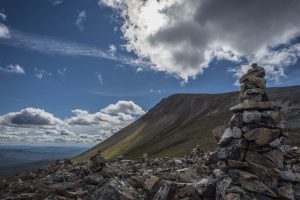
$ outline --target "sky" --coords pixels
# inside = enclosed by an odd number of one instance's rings
[[[144,114],[162,99],[176,93],[220,93],[239,90],[236,80],[255,62],[266,68],[268,87],[280,87],[300,84],[300,70],[299,66],[300,48],[300,0],[254,0],[250,1],[230,0],[226,1],[216,0],[176,0],[172,1],[108,0],[28,0],[24,1],[14,0],[0,0],[0,144],[45,144],[92,145],[102,141]]]

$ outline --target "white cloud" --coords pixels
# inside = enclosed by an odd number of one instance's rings
[[[109,45],[109,50],[108,50],[110,54],[110,55],[114,56],[116,54],[117,50],[116,46],[112,44]]]
[[[115,104],[111,104],[109,105],[105,108],[100,111],[106,113],[111,114],[122,113],[134,115],[141,115],[145,114],[145,111],[139,106],[132,101],[119,101]]]
[[[64,69],[58,69],[57,72],[59,75],[64,76],[67,71],[67,67],[62,68]]]
[[[12,127],[19,126],[25,126],[23,127],[30,126],[53,126],[63,124],[62,120],[59,119],[55,117],[51,114],[41,109],[35,108],[27,108],[17,112],[12,112],[5,115],[0,116],[0,125],[7,126],[14,126]]]
[[[8,38],[12,37],[10,36],[10,32],[7,26],[6,26],[0,22],[0,38]]]
[[[83,22],[87,19],[87,15],[85,10],[83,10],[79,12],[75,23],[77,27],[78,27],[80,31],[84,31],[84,29]]]
[[[7,17],[5,14],[6,13],[0,12],[0,20],[5,21],[6,21]]]
[[[41,80],[42,79],[46,76],[45,75],[51,76],[52,74],[52,73],[45,71],[47,70],[36,68],[34,68],[34,72],[36,77]]]
[[[102,74],[98,72],[96,72],[97,78],[100,85],[103,85],[104,84]]]
[[[3,44],[19,48],[24,48],[35,51],[45,54],[50,55],[78,56],[83,56],[90,57],[107,59],[122,63],[123,64],[135,66],[147,65],[148,63],[126,56],[120,55],[111,55],[110,53],[99,48],[88,45],[81,43],[67,41],[55,38],[42,35],[24,33],[16,30],[12,30],[7,37],[1,39],[1,22],[0,25],[0,43]]]
[[[0,71],[2,71],[8,73],[21,74],[25,74],[25,72],[24,68],[17,64],[13,65],[14,64],[10,64],[10,65],[5,66],[7,67],[0,67]]]
[[[49,0],[50,3],[55,6],[62,4],[64,1],[65,0]]]
[[[110,105],[103,109],[111,110],[110,114],[101,111],[94,113],[79,109],[72,110],[74,116],[62,120],[49,113],[44,110],[36,108],[28,108],[15,112],[0,116],[0,132],[1,130],[0,142],[13,142],[46,143],[62,143],[85,144],[95,144],[105,139],[113,134],[117,131],[131,123],[145,112],[138,106],[132,102],[128,102],[128,105],[134,104],[133,108],[125,109],[123,106],[118,106],[120,102]],[[112,105],[118,105],[113,108]],[[119,107],[119,111],[115,109]]]
[[[209,65],[213,59],[225,59],[240,64],[245,60],[251,62],[254,60],[260,60],[262,51],[265,58],[272,56],[273,61],[272,70],[268,65],[270,77],[277,77],[281,74],[277,71],[284,71],[285,67],[275,67],[284,61],[279,58],[275,59],[276,48],[282,44],[287,44],[289,47],[284,49],[294,56],[300,56],[291,50],[288,43],[300,35],[300,1],[264,0],[266,1],[256,0],[248,1],[232,0],[228,1],[208,0],[176,0],[172,1],[108,0],[100,0],[99,5],[109,6],[118,12],[122,19],[123,24],[121,28],[124,37],[127,41],[126,47],[128,51],[133,51],[142,59],[147,59],[153,64],[149,67],[156,71],[164,71],[179,77],[186,81],[190,78],[194,78],[197,74],[201,74]],[[284,52],[280,54],[283,56]]]

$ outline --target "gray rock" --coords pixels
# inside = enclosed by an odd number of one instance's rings
[[[255,111],[244,111],[243,114],[243,122],[246,123],[259,123],[261,120],[262,115],[259,111],[253,110]]]
[[[232,139],[233,133],[231,128],[230,127],[226,129],[225,130],[219,142],[219,145],[223,146],[229,143]]]
[[[211,198],[215,196],[216,184],[216,180],[211,177],[207,177],[209,178],[204,178],[202,179],[198,182],[193,185],[195,189],[196,189],[200,196],[205,197],[211,197]]]
[[[232,137],[235,138],[241,138],[243,134],[241,129],[236,127],[233,127],[232,132],[233,132]]]
[[[288,200],[294,200],[293,187],[293,185],[291,184],[287,184],[289,185],[280,186],[282,187],[277,188],[278,194],[280,198]]]
[[[300,182],[300,174],[298,173],[294,173],[290,171],[280,171],[279,176],[281,179],[288,181],[296,182]]]
[[[162,200],[175,198],[174,197],[173,191],[176,187],[172,182],[168,181],[164,181],[158,191],[155,195],[153,199],[154,200]]]
[[[232,182],[232,178],[231,178],[228,176],[222,179],[218,182],[217,181],[216,188],[216,197],[214,197],[218,200],[223,200],[225,198],[226,190],[228,189]]]

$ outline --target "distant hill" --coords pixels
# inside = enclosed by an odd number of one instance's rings
[[[238,92],[232,92],[221,94],[176,94],[163,99],[143,116],[134,122],[113,135],[109,138],[80,155],[74,158],[74,161],[85,161],[95,152],[99,149],[103,151],[105,157],[109,159],[122,155],[128,158],[137,158],[146,153],[152,157],[173,156],[180,156],[188,152],[195,146],[199,144],[203,150],[213,150],[216,146],[211,132],[215,127],[226,124],[232,115],[229,111],[230,107],[238,103]],[[289,133],[290,137],[288,140],[291,145],[300,145],[300,86],[294,86],[292,87],[272,88],[268,89],[269,98],[277,105],[281,106],[285,113],[284,117],[285,131]]]
[[[71,147],[65,146],[67,147],[59,146],[61,147],[53,146],[16,146],[10,145],[12,146],[0,146],[0,179],[11,175],[42,167],[54,161],[59,159],[70,158],[81,153],[87,149],[87,147]]]

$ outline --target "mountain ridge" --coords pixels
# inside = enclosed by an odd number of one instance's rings
[[[198,144],[204,151],[213,150],[216,146],[214,139],[211,133],[214,128],[222,125],[226,125],[231,116],[231,112],[228,111],[231,106],[237,104],[239,91],[216,94],[190,94],[184,93],[171,95],[166,98],[164,98],[144,115],[131,124],[119,131],[109,138],[80,155],[72,159],[78,162],[85,161],[94,153],[99,149],[103,151],[105,157],[111,159],[121,155],[131,159],[135,159],[146,153],[151,157],[159,157],[170,156],[172,157],[181,156],[188,152]],[[291,137],[289,141],[294,145],[299,145],[300,141],[297,137],[300,129],[300,86],[289,86],[287,87],[276,87],[267,89],[270,99],[277,105],[281,106],[285,114],[284,122],[286,127],[285,131],[290,133]]]

